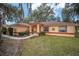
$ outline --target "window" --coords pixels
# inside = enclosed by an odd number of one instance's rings
[[[48,32],[48,27],[44,27],[44,31],[47,32]]]
[[[59,32],[67,32],[67,26],[62,26],[60,27],[59,28]]]

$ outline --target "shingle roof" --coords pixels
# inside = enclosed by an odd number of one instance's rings
[[[75,26],[77,24],[66,22],[60,22],[53,21],[49,22],[42,22],[40,23],[46,26],[51,26],[52,25],[57,26],[61,26],[64,25],[62,26],[66,25]]]
[[[6,25],[2,25],[5,27],[15,27],[20,26],[25,27],[29,27],[29,24],[23,23],[16,23],[18,24]]]
[[[46,22],[37,22],[29,23],[33,25],[36,24],[41,24],[45,26],[51,26],[52,25],[57,26],[61,26],[66,25],[75,26],[77,24],[68,22],[61,22],[53,21],[50,21]]]
[[[16,24],[10,25],[10,27],[13,27],[22,26],[26,27],[30,25],[29,24],[23,23],[18,23]]]
[[[74,26],[78,25],[78,24],[66,22],[59,22],[53,21],[49,21],[47,22],[35,22],[27,24],[28,23],[19,23],[11,25],[6,25],[6,27],[15,27],[20,26],[25,27],[29,27],[29,25],[33,25],[40,24],[44,26],[66,26],[66,25],[70,26]]]

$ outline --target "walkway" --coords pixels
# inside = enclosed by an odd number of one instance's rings
[[[22,45],[23,47],[23,41],[25,40],[8,40],[10,39],[6,40],[7,39],[3,40],[3,42],[0,46],[0,56],[15,56],[17,52],[22,50],[23,49]]]
[[[15,37],[6,35],[2,35],[3,38],[12,39],[16,40],[20,40],[27,39],[38,35],[36,34],[32,34],[32,35],[24,37]]]

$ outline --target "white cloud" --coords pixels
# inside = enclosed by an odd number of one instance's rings
[[[42,4],[40,3],[36,3],[32,4],[32,10],[34,10]]]
[[[60,3],[59,6],[60,8],[64,8],[65,4],[66,3]]]
[[[51,5],[51,7],[58,8],[64,8],[65,4],[66,3],[61,3],[56,6],[55,7],[53,2]],[[40,3],[34,3],[32,6],[32,10],[34,10],[42,4]],[[50,5],[50,4],[49,3],[49,5]]]

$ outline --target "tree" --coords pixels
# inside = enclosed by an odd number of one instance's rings
[[[72,12],[71,13],[76,16],[76,17],[79,22],[79,3],[72,3],[70,6],[72,10]]]
[[[1,41],[2,37],[2,27],[3,21],[2,23],[3,19],[3,13],[5,10],[3,9],[7,9],[6,8],[4,4],[0,4],[0,45],[3,41],[2,39]]]
[[[0,46],[3,41],[2,39],[1,41],[2,38],[2,34],[1,36],[2,32],[1,29],[2,31],[2,21],[1,23],[2,17],[0,12],[0,44]]]
[[[1,32],[2,24],[1,19],[2,21],[2,16],[0,12],[0,40],[1,38]]]
[[[73,22],[75,22],[75,19],[79,20],[79,3],[69,3],[71,4],[67,3],[65,4],[66,6],[63,11],[65,12],[62,14],[67,14],[67,17],[72,19],[70,20]]]
[[[32,21],[31,17],[29,16],[27,17],[25,17],[23,23],[30,23],[28,22]]]
[[[27,8],[28,10],[29,16],[31,16],[32,12],[32,3],[27,3],[26,6],[27,4]]]
[[[3,16],[4,20],[11,21],[9,22],[15,21],[15,23],[18,19],[17,13],[18,9],[17,7],[10,4],[5,4],[7,5],[3,4],[5,5],[5,9],[3,10],[5,10],[4,17]]]
[[[52,19],[50,18],[52,15],[52,18],[54,14],[53,9],[54,8],[52,8],[46,4],[41,4],[40,7],[36,7],[38,8],[34,10],[31,16],[32,16],[33,21],[46,21]]]
[[[32,3],[29,3],[30,7],[29,8],[29,16],[33,15],[32,14]]]
[[[61,20],[59,16],[57,17],[56,18],[57,23],[58,22],[62,21]]]
[[[64,9],[63,7],[62,14],[63,21],[68,22],[73,22],[74,23],[75,22],[76,14],[74,11],[74,8],[70,5],[73,5],[71,3],[67,3],[66,2],[65,7]]]
[[[14,17],[11,16],[16,12],[16,7],[14,7],[10,4],[0,4],[0,38],[2,34],[1,32],[2,30],[2,25],[5,24],[5,20],[9,19]],[[5,19],[6,17],[7,15],[7,19]],[[15,16],[16,16],[16,15],[15,14]],[[11,20],[12,20],[13,19],[11,19]]]
[[[74,22],[75,20],[75,14],[73,13],[74,11],[72,7],[71,6],[70,7],[71,3],[65,3],[65,8],[63,8],[62,13],[62,15],[63,21],[68,22]]]
[[[75,36],[78,37],[79,37],[79,24],[78,26],[79,22],[79,3],[72,3],[69,8],[70,9],[71,9],[70,15],[71,14],[73,19],[74,16],[74,19],[78,19],[76,21],[77,26],[76,24],[75,28],[76,32],[75,30]]]
[[[70,14],[70,10],[66,8],[63,8],[62,13],[62,17],[64,22],[71,22]]]

